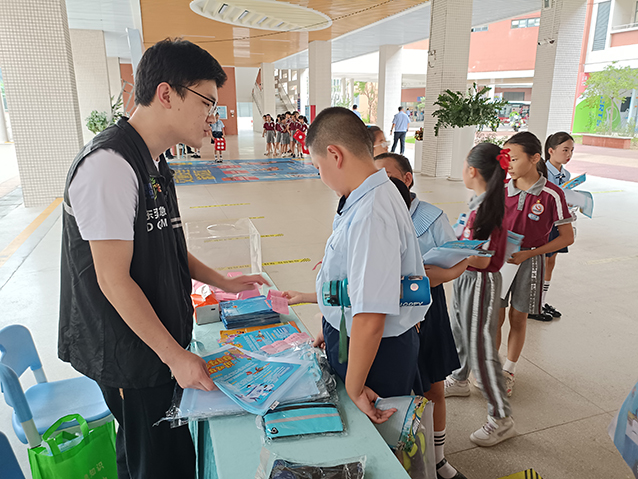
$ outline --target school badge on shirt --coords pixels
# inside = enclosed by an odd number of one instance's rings
[[[531,213],[527,217],[534,221],[539,221],[540,217],[540,216],[544,211],[544,205],[541,204],[539,199],[537,203],[533,204],[531,208]]]

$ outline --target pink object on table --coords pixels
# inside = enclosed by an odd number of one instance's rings
[[[242,276],[243,274],[243,273],[235,271],[233,272],[228,272],[227,275],[229,278],[233,278],[238,276]]]
[[[205,286],[205,283],[196,280],[192,280],[192,292],[196,292],[200,287]]]
[[[220,301],[230,301],[238,299],[237,294],[223,292],[223,291],[220,290],[215,292],[215,295],[219,302]]]
[[[307,343],[312,341],[312,338],[306,333],[294,333],[285,339],[277,341],[269,345],[266,345],[260,348],[263,351],[268,354],[276,354],[301,344]]]
[[[277,313],[286,315],[289,314],[289,310],[288,303],[287,299],[282,297],[272,296],[270,299],[272,306],[273,311],[277,312]]]
[[[274,297],[284,298],[283,294],[281,291],[275,290],[270,290],[268,291],[267,300],[271,300]]]

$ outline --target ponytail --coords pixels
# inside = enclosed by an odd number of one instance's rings
[[[473,238],[480,240],[487,240],[495,229],[501,228],[505,210],[505,198],[504,183],[507,168],[502,166],[498,158],[501,154],[501,148],[491,143],[480,143],[471,150],[467,158],[468,165],[477,169],[487,184],[484,199],[477,211],[473,226]]]

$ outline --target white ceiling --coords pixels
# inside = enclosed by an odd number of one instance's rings
[[[66,0],[69,28],[73,29],[104,30],[107,56],[112,57],[118,57],[125,62],[130,60],[131,56],[126,29],[137,29],[142,32],[139,0]]]
[[[337,62],[378,51],[381,45],[405,45],[429,38],[430,20],[430,2],[417,6],[388,18],[337,38],[332,41],[332,61]],[[479,26],[538,11],[541,9],[541,0],[473,0],[472,26]],[[308,55],[306,50],[275,62],[275,68],[282,69],[295,69],[308,68]]]

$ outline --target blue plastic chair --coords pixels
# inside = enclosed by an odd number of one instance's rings
[[[26,479],[21,469],[10,444],[7,437],[0,431],[0,479]]]
[[[21,442],[33,447],[40,445],[42,434],[61,417],[70,414],[80,414],[88,422],[90,429],[114,420],[96,382],[84,376],[60,381],[48,382],[30,332],[26,327],[19,325],[11,325],[0,330],[0,384],[6,403],[14,409],[12,420],[14,431]],[[19,379],[28,368],[32,370],[37,383],[24,392]],[[58,430],[71,430],[78,429],[77,423],[64,423]]]

